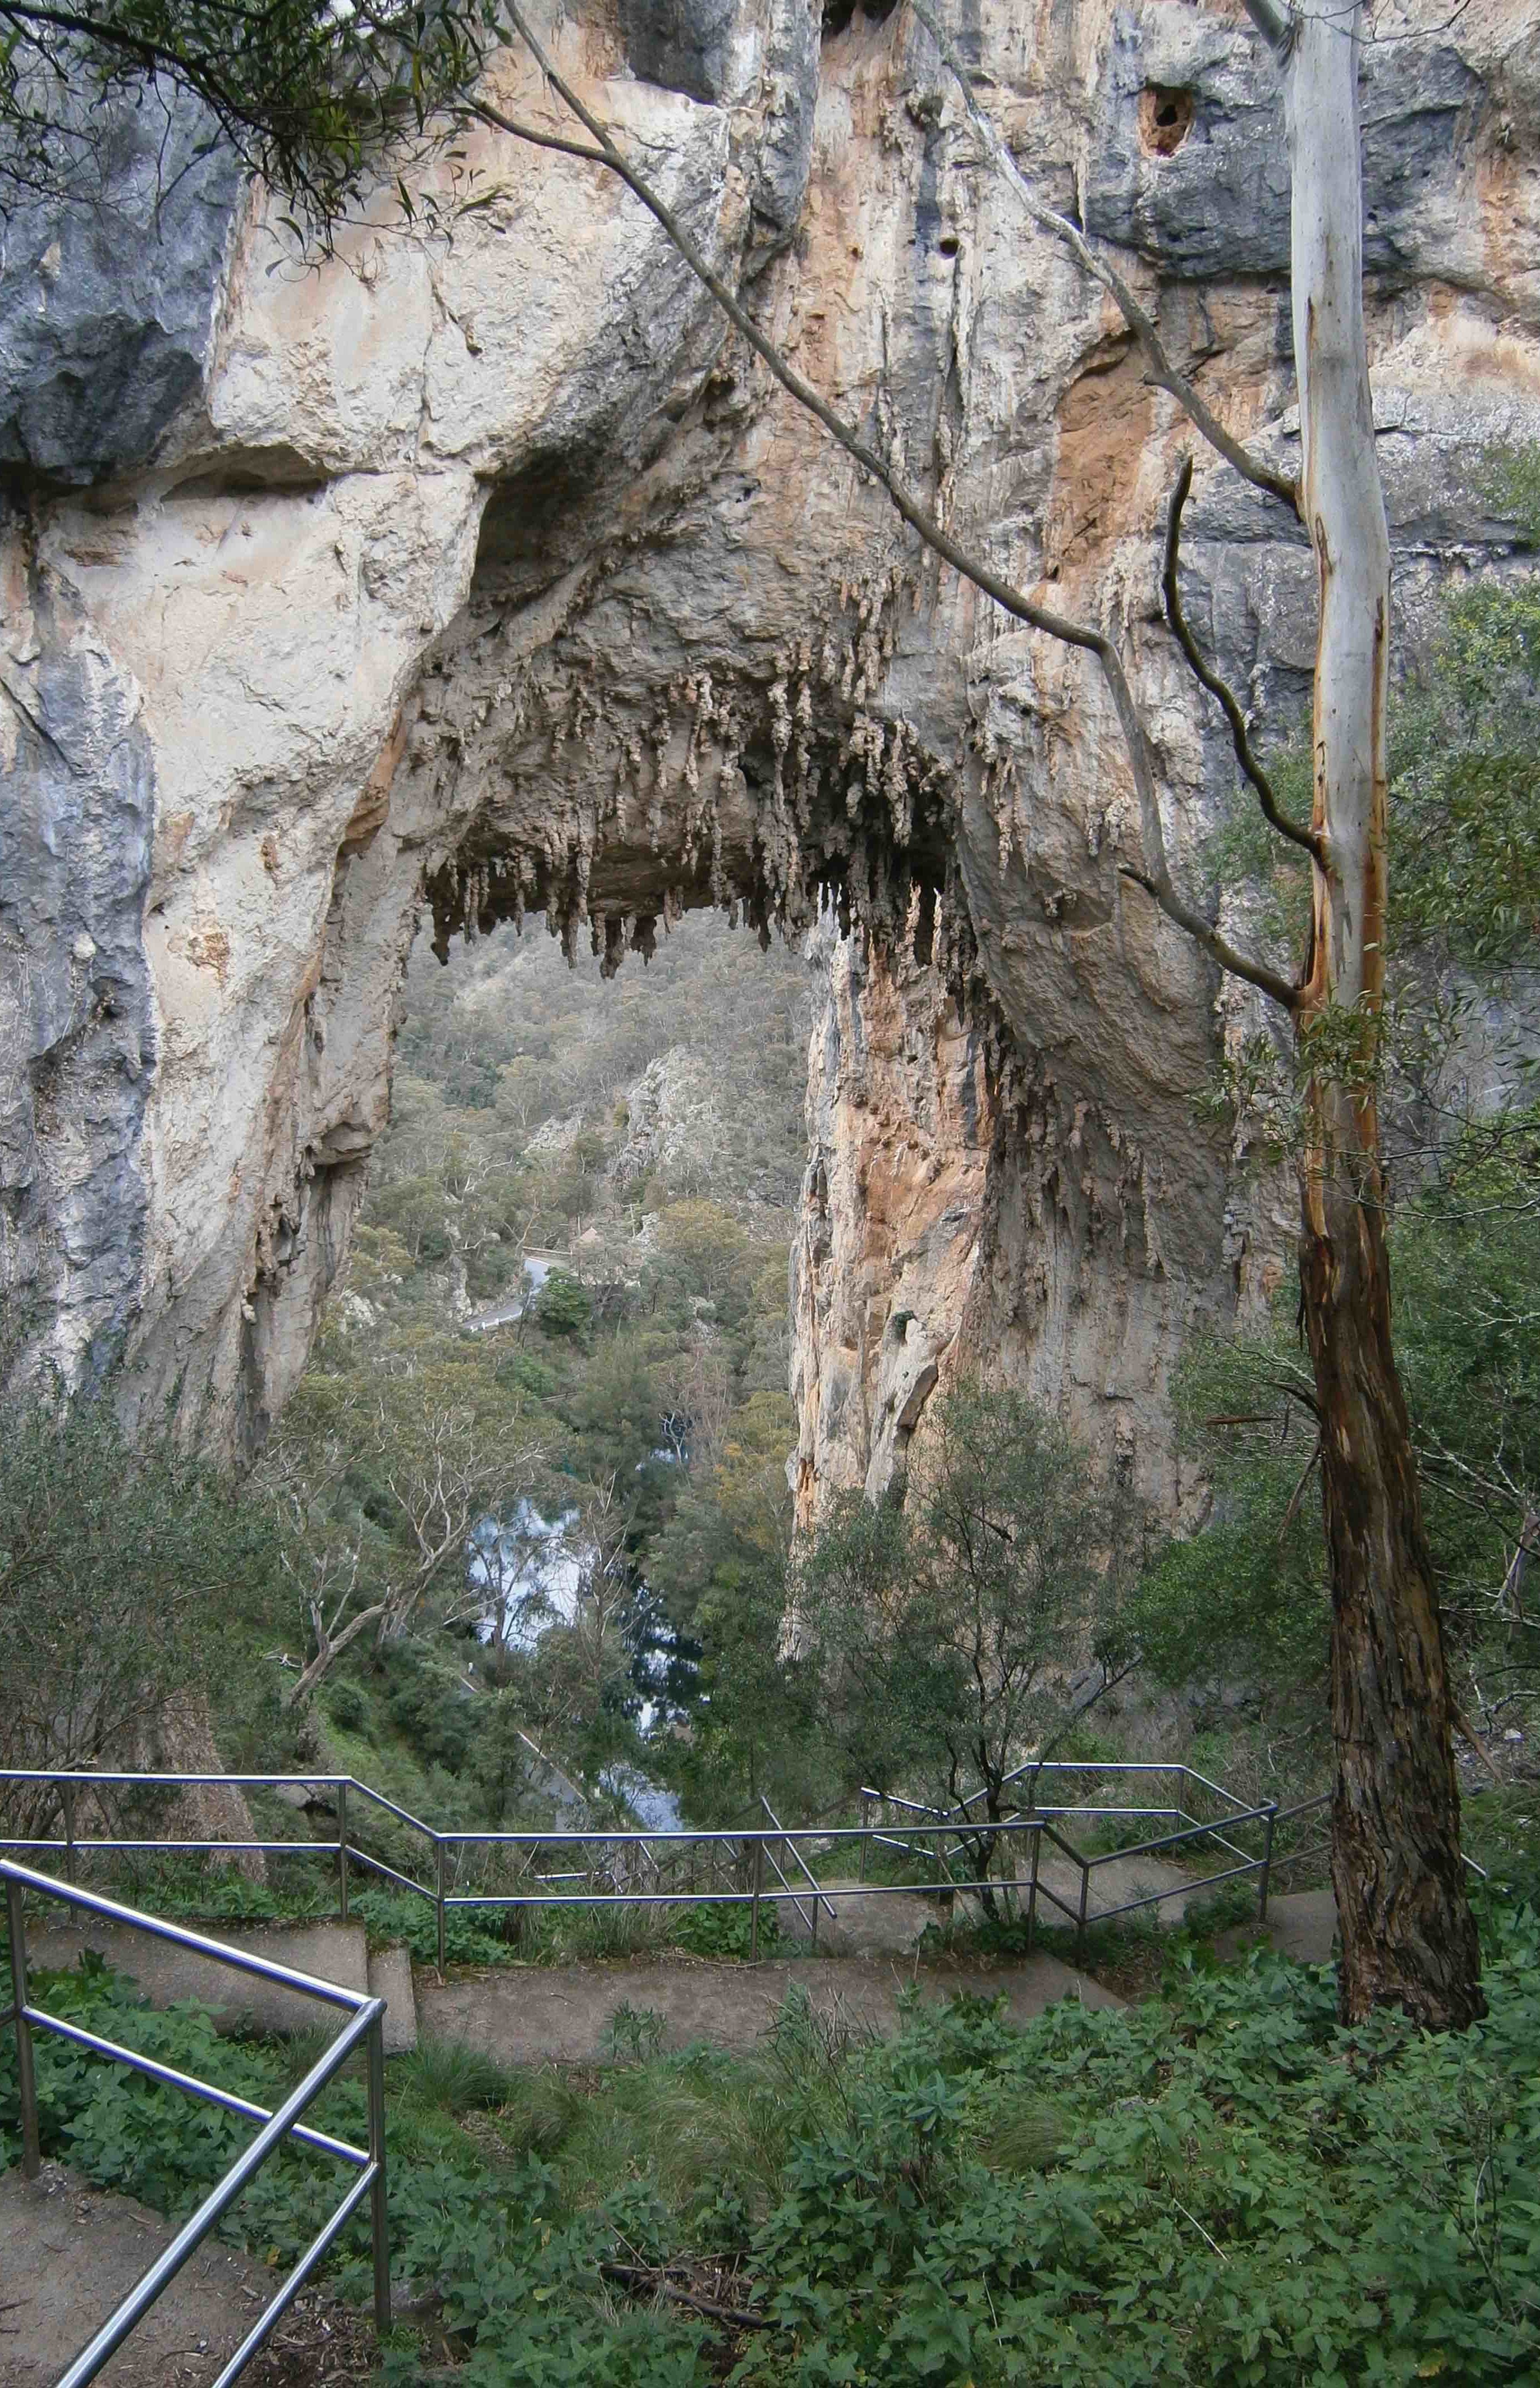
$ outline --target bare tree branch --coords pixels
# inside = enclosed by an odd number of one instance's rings
[[[978,102],[964,61],[928,0],[910,0],[911,9],[935,43],[946,66],[960,87],[971,121],[981,136],[991,159],[1034,222],[1067,247],[1082,268],[1110,293],[1144,350],[1151,368],[1150,378],[1178,401],[1205,439],[1249,482],[1283,502],[1298,516],[1299,498],[1296,481],[1274,471],[1230,434],[1202,398],[1190,379],[1173,364],[1154,324],[1118,273],[1092,250],[1081,232],[1070,220],[1044,205],[1031,190],[998,128]]]
[[[1294,42],[1295,23],[1292,12],[1286,0],[1242,0],[1248,15],[1258,31],[1279,59],[1287,58]]]
[[[1163,600],[1167,623],[1196,679],[1221,705],[1228,724],[1238,763],[1256,793],[1264,816],[1279,835],[1302,848],[1324,870],[1326,866],[1324,842],[1317,832],[1290,819],[1279,808],[1273,787],[1252,747],[1244,717],[1233,692],[1202,654],[1187,623],[1181,604],[1178,585],[1179,541],[1182,514],[1192,480],[1192,459],[1184,458],[1168,506],[1162,584]]]
[[[624,155],[606,128],[563,78],[515,0],[503,0],[508,18],[539,64],[549,85],[595,140],[603,163],[617,175],[655,217],[682,259],[776,379],[886,492],[900,515],[935,553],[1011,616],[1063,643],[1096,656],[1119,719],[1139,802],[1146,867],[1120,866],[1121,874],[1144,888],[1163,911],[1226,971],[1254,985],[1292,1012],[1296,992],[1279,974],[1238,951],[1175,890],[1169,874],[1151,745],[1120,654],[1106,634],[1036,603],[957,543],[880,455],[765,337],[671,210]],[[515,138],[527,138],[525,126],[487,101],[474,101],[468,112]]]

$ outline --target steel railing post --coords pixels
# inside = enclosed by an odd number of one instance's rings
[[[870,1845],[867,1836],[870,1827],[870,1802],[863,1792],[860,1800],[860,1827],[861,1836],[859,1843],[859,1863],[858,1879],[863,1886],[867,1879],[869,1848]]]
[[[76,1881],[75,1817],[75,1784],[66,1780],[60,1786],[66,1838],[65,1867],[66,1879],[72,1884]]]
[[[1277,1803],[1272,1801],[1268,1808],[1264,1825],[1264,1850],[1259,1879],[1258,1902],[1258,1923],[1266,1923]]]
[[[22,2142],[22,2169],[26,2178],[37,2178],[41,2169],[41,2147],[32,2027],[27,2016],[28,1988],[22,1893],[19,1884],[6,1881],[6,1903],[17,2043],[18,2079]]]
[[[1031,1953],[1034,1943],[1041,1841],[1041,1825],[1039,1822],[1030,1827],[1031,1851],[1031,1868],[1027,1906],[1025,1937],[1027,1952]]]
[[[750,1962],[757,1962],[758,1955],[759,1924],[759,1903],[763,1880],[764,1841],[763,1835],[759,1834],[755,1837],[753,1863],[751,1909],[751,1937]]]
[[[345,1780],[337,1787],[338,1879],[339,1912],[341,1922],[345,1924],[349,1922],[348,1825],[347,1784]]]
[[[1081,1862],[1081,1885],[1075,1947],[1077,1960],[1083,1958],[1086,1934],[1090,1874],[1090,1870],[1082,1858]]]
[[[437,1959],[439,1975],[442,1981],[446,1965],[445,1852],[445,1840],[440,1836],[435,1835],[436,1867]]]
[[[368,2099],[368,2142],[371,2161],[375,2168],[371,2194],[375,2319],[377,2338],[384,2340],[392,2327],[387,2188],[383,2031],[383,2014],[376,2014],[370,2027],[367,2045]]]

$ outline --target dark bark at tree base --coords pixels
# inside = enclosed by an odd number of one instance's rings
[[[1459,1805],[1444,1646],[1407,1419],[1391,1342],[1388,1264],[1377,1181],[1364,1199],[1307,1185],[1300,1260],[1303,1307],[1319,1402],[1325,1520],[1333,1589],[1331,1696],[1337,1761],[1330,1864],[1341,1933],[1340,2004],[1344,2022],[1359,2022],[1376,2006],[1398,2006],[1429,2029],[1462,2029],[1487,2012],[1480,1983],[1480,1950],[1459,1847]]]

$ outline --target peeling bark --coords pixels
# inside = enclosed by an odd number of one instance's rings
[[[1462,2027],[1483,2013],[1477,1936],[1464,1885],[1450,1691],[1408,1420],[1394,1355],[1373,1055],[1383,993],[1387,843],[1385,737],[1391,554],[1374,437],[1362,302],[1362,207],[1357,108],[1358,21],[1330,0],[1300,0],[1283,49],[1292,186],[1292,293],[1303,443],[1302,509],[1318,565],[1319,609],[1314,696],[1314,913],[1310,959],[1295,1018],[1306,1049],[1319,1036],[1322,1067],[1308,1087],[1309,1142],[1302,1160],[1301,1299],[1319,1402],[1324,1514],[1333,1593],[1332,1710],[1337,1759],[1331,1864],[1342,1942],[1341,2008],[1349,2022],[1390,2003],[1432,2028]]]

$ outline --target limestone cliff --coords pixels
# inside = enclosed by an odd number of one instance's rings
[[[1242,1300],[1279,1240],[1190,1110],[1229,1015],[1204,964],[1116,871],[1139,841],[1114,728],[1096,683],[921,555],[879,496],[748,359],[648,217],[597,167],[479,134],[468,146],[488,204],[437,248],[379,215],[316,270],[181,125],[186,172],[158,206],[155,128],[128,126],[108,218],[19,221],[6,250],[0,456],[6,462],[0,725],[0,1263],[32,1354],[83,1378],[121,1354],[141,1399],[175,1391],[190,1423],[222,1442],[255,1439],[296,1377],[388,1105],[390,1029],[404,956],[425,899],[441,940],[541,906],[617,963],[690,906],[719,901],[795,933],[827,902],[862,935],[835,952],[808,1101],[814,1145],[797,1283],[802,1489],[885,1476],[939,1374],[976,1348],[1069,1406],[1167,1506],[1178,1498],[1163,1388],[1185,1324]],[[557,50],[773,334],[998,567],[1126,630],[1165,769],[1168,839],[1190,871],[1230,781],[1228,747],[1156,624],[1152,524],[1186,434],[1096,291],[984,165],[927,39],[908,16],[772,0],[632,0],[559,22]],[[1109,242],[1227,419],[1288,454],[1287,189],[1272,71],[1235,6],[982,3],[965,28],[986,97],[1034,184]],[[1415,611],[1445,560],[1505,552],[1469,469],[1483,439],[1540,434],[1540,4],[1478,0],[1457,17],[1420,0],[1366,64],[1366,159],[1377,399],[1405,603]],[[1205,464],[1190,519],[1190,611],[1235,682],[1275,718],[1299,703],[1309,664],[1310,560],[1281,514]],[[505,56],[494,80],[517,113],[542,106],[532,73]]]

